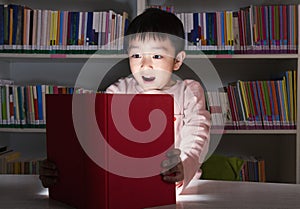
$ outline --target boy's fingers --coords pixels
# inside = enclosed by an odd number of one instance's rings
[[[164,181],[172,183],[182,181],[184,177],[183,168],[183,167],[182,163],[177,164],[175,167],[174,167],[170,169],[163,172],[162,174]]]
[[[58,171],[54,169],[44,168],[45,167],[40,167],[39,170],[40,175],[43,176],[50,176],[57,177],[58,175]]]
[[[42,183],[43,187],[47,188],[54,185],[57,181],[57,178],[46,177],[44,176],[39,176],[40,179]]]
[[[172,183],[179,182],[183,180],[183,176],[181,175],[176,175],[174,176],[165,176],[163,177],[164,181]]]
[[[176,165],[169,169],[166,169],[162,171],[162,174],[165,175],[170,175],[176,173],[178,173],[182,171],[181,168],[181,164],[180,163]]]
[[[181,151],[178,149],[171,149],[173,150],[169,150],[166,154],[167,157],[168,158],[163,161],[162,161],[161,165],[163,169],[161,173],[164,181],[172,183],[178,182],[183,180],[184,176],[183,171],[183,165],[180,157]]]
[[[161,164],[162,168],[164,168],[169,169],[175,166],[181,162],[181,160],[179,156],[177,156],[175,157],[169,158],[164,160],[164,162],[163,160]]]
[[[167,157],[170,158],[168,157],[179,156],[181,154],[181,150],[179,149],[173,149],[169,150],[166,154]]]
[[[44,160],[39,162],[41,168],[42,167],[50,169],[56,169],[56,164],[48,160]]]
[[[48,176],[52,177],[50,176],[56,177],[58,176],[58,172],[56,166],[56,164],[52,163],[53,162],[46,160],[42,160],[44,161],[40,161],[39,168],[39,174],[42,176]]]

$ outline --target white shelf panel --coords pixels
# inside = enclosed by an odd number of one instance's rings
[[[104,54],[29,54],[23,53],[25,54],[19,53],[0,53],[0,60],[12,60],[10,61],[21,59],[27,59],[31,60],[38,59],[90,59],[88,58],[96,59],[123,58],[127,58],[127,54],[108,54],[110,53]],[[235,54],[237,55],[231,54],[206,55],[204,54],[187,54],[187,58],[194,59],[204,58],[217,59],[296,59],[298,58],[298,54]]]
[[[91,58],[95,59],[104,58],[102,59],[113,58],[125,58],[128,56],[124,54],[79,54],[40,54],[12,53],[0,53],[0,60],[9,60],[28,59],[73,59],[87,59]]]
[[[253,129],[255,130],[211,130],[211,133],[214,134],[295,134],[298,132],[294,129],[290,129],[279,130],[281,129],[275,130],[259,130]],[[0,128],[0,132],[25,133],[23,132],[32,133],[46,133],[46,129],[42,128],[23,128],[25,129],[19,128]]]
[[[44,128],[0,128],[0,134],[1,132],[16,133],[46,133],[46,129]]]
[[[281,129],[261,130],[253,129],[255,130],[224,130],[223,134],[260,134],[258,135],[265,134],[295,134],[298,132],[294,129]]]
[[[187,58],[200,58],[219,59],[296,59],[298,58],[298,54],[225,54],[213,55],[195,54],[187,54]]]

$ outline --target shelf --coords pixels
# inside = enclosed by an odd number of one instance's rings
[[[294,129],[288,130],[289,129],[279,130],[281,129],[275,130],[259,130],[253,129],[255,130],[212,130],[211,133],[214,134],[295,134],[298,132]],[[0,128],[0,132],[22,133],[24,132],[31,133],[46,133],[46,129],[42,128],[23,128],[25,129],[17,128]]]
[[[29,60],[38,59],[93,59],[113,59],[118,58],[122,59],[127,58],[127,54],[112,53],[108,52],[104,54],[37,54],[15,53],[0,53],[0,60],[16,61],[25,59],[31,61]],[[199,54],[190,54],[187,50],[187,58],[192,59],[199,59],[203,58],[216,59],[296,59],[298,58],[298,54],[223,54],[209,55],[201,54],[199,51]]]
[[[271,129],[269,130],[263,129],[241,130],[227,130],[219,129],[221,130],[216,129],[212,129],[211,132],[211,134],[220,134],[224,135],[235,134],[242,134],[240,135],[247,134],[255,135],[260,134],[268,135],[277,134],[285,134],[290,135],[288,134],[294,135],[292,134],[297,134],[297,130],[295,129]]]
[[[296,59],[298,58],[298,54],[219,54],[213,55],[195,54],[189,54],[187,51],[187,58],[200,58],[219,59]]]
[[[23,128],[25,129],[21,128],[0,128],[0,134],[1,132],[14,133],[46,133],[46,129],[44,128]]]
[[[275,130],[276,129],[268,130],[260,130],[255,129],[251,130],[224,130],[223,134],[296,134],[297,132],[297,130],[295,129],[285,129],[279,130],[281,129]]]
[[[106,59],[113,58],[111,59],[118,58],[125,58],[128,56],[125,54],[110,53],[104,54],[36,54],[16,53],[0,53],[0,60],[9,60],[14,61],[21,60],[25,59],[31,61],[34,59],[91,59],[89,58],[96,59]]]

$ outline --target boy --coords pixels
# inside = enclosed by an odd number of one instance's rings
[[[122,78],[117,82],[108,87],[106,93],[126,93],[130,94],[145,93],[160,93],[173,95],[174,99],[174,111],[175,149],[167,153],[167,160],[162,162],[163,171],[162,174],[164,182],[177,183],[179,193],[186,187],[192,178],[199,178],[199,169],[208,151],[209,140],[210,114],[205,108],[205,99],[204,92],[200,84],[193,80],[176,80],[172,79],[172,72],[180,69],[185,57],[184,46],[184,31],[182,23],[174,14],[156,9],[147,9],[145,12],[135,18],[130,24],[127,30],[126,35],[128,43],[126,44],[129,57],[129,64],[133,77]],[[40,170],[40,179],[45,187],[51,186],[56,181],[57,171],[52,163],[46,160],[42,164]]]

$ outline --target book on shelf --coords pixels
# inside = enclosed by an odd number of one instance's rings
[[[223,123],[225,127],[231,127],[233,126],[232,115],[228,98],[227,89],[228,88],[222,88],[219,90],[219,94],[221,107],[223,118]]]
[[[278,5],[250,5],[232,11],[228,10],[222,11],[208,11],[189,13],[175,13],[181,20],[188,34],[187,39],[186,49],[188,53],[197,53],[197,51],[201,51],[206,54],[262,54],[297,53],[298,39],[298,24],[297,17],[299,5],[294,4]]]
[[[173,97],[169,95],[158,95],[140,94],[136,95],[122,94],[110,94],[99,93],[95,94],[61,95],[47,95],[46,102],[47,123],[46,127],[47,147],[47,158],[56,163],[59,173],[58,183],[49,189],[49,194],[51,198],[64,202],[74,207],[87,209],[96,208],[118,209],[123,208],[137,209],[175,203],[175,185],[164,182],[160,174],[160,165],[165,156],[166,151],[174,146],[174,132]],[[165,119],[156,120],[151,122],[151,116],[149,122],[148,117],[152,110],[163,112]],[[133,128],[143,132],[133,137],[126,135],[137,132]],[[160,124],[165,120],[165,128]],[[123,109],[128,106],[128,112]],[[128,126],[131,122],[133,127]]]
[[[46,109],[45,98],[46,94],[64,94],[83,93],[87,93],[91,92],[90,90],[81,88],[77,88],[65,86],[51,85],[41,84],[22,86],[18,85],[14,85],[13,81],[7,80],[0,80],[0,127],[5,128],[45,128],[46,122],[46,115],[45,111]]]
[[[10,149],[10,150],[7,151],[1,154],[0,155],[0,174],[7,174],[8,166],[8,162],[9,162],[18,158],[21,156],[21,153],[17,151],[14,151]]]
[[[20,157],[6,161],[6,169],[5,173],[8,174],[20,174],[24,175],[33,174],[39,174],[39,163],[42,159],[34,157],[24,157],[20,156]]]
[[[38,174],[39,170],[39,162],[41,159],[33,157],[27,158],[29,157],[23,157],[21,153],[21,152],[12,149],[8,146],[0,146],[0,174]]]
[[[222,109],[222,106],[225,106],[221,104],[221,94],[218,93],[220,92],[211,91],[207,91],[206,93],[205,91],[206,97],[207,108],[211,115],[211,124],[213,129],[221,129],[226,123],[226,121],[224,120],[226,117],[226,112],[223,112],[227,110]]]
[[[218,180],[243,181],[266,182],[265,160],[261,157],[249,156],[242,156],[219,154],[213,154],[202,164],[201,168],[203,172],[201,179]]]
[[[124,53],[123,48],[123,37],[127,28],[129,19],[126,11],[119,14],[111,10],[107,11],[68,11],[40,9],[33,9],[25,5],[11,4],[1,4],[0,6],[0,35],[0,48],[1,52],[10,53],[55,53],[62,54],[73,53],[78,54],[93,53],[99,50],[110,51],[116,53]]]
[[[267,182],[266,181],[265,160],[264,159],[260,157],[250,156],[240,156],[239,158],[245,161],[243,165],[240,173],[240,177],[242,181],[263,182]]]
[[[14,4],[0,4],[0,45],[1,52],[26,53],[41,53],[64,54],[72,53],[76,54],[105,53],[124,53],[123,46],[123,37],[127,28],[129,20],[127,12],[123,12],[118,14],[112,10],[104,11],[70,11],[37,9],[33,9],[26,6]],[[292,4],[276,5],[250,5],[239,9],[220,11],[208,11],[188,13],[176,13],[173,6],[157,5],[150,5],[154,7],[167,11],[175,13],[183,23],[186,33],[186,50],[190,53],[198,53],[201,51],[207,54],[241,54],[266,53],[270,54],[279,53],[297,53],[298,48],[298,24],[297,17],[299,5]]]
[[[215,92],[206,92],[206,96],[207,108],[210,112],[212,116],[212,128],[215,128],[225,126],[225,129],[275,129],[296,129],[296,119],[297,107],[296,103],[297,99],[297,87],[296,70],[289,70],[284,72],[282,77],[276,80],[259,80],[245,81],[239,80],[231,83]]]

